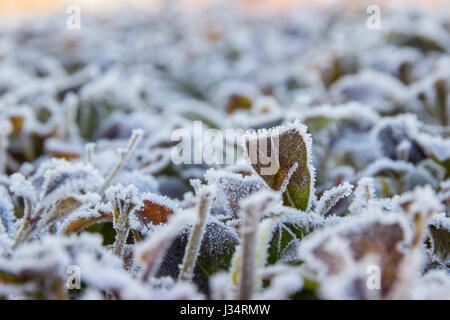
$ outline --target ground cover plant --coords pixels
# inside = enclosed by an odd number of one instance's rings
[[[0,30],[0,299],[450,299],[450,19],[448,10],[418,10],[406,7],[383,9],[382,29],[372,30],[366,26],[366,9],[347,11],[338,6],[306,8],[284,12],[255,14],[241,7],[223,4],[189,11],[169,6],[152,13],[125,9],[111,17],[84,14],[80,30],[69,30],[60,15],[35,23]],[[195,133],[198,126],[217,133],[239,128],[241,134],[213,139],[210,145],[233,157],[230,162],[174,161],[181,143],[173,138],[173,132],[193,133],[187,145],[194,159],[199,152]]]

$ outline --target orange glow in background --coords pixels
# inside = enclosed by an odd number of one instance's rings
[[[93,8],[102,10],[103,9],[123,5],[137,5],[151,8],[165,0],[0,0],[0,13],[5,14],[23,12],[30,13],[48,12],[49,10],[62,9],[67,5],[76,4],[91,9]],[[318,5],[340,3],[350,6],[365,4],[377,4],[382,5],[387,3],[391,3],[409,5],[437,5],[446,3],[450,3],[450,0],[373,0],[369,1],[363,0],[229,0],[243,3],[247,5],[271,8],[283,9],[298,5]],[[214,0],[177,0],[175,1],[190,6],[199,6],[214,2]]]
[[[64,10],[67,6],[75,4],[86,10],[95,10],[103,12],[123,6],[138,6],[148,8],[153,8],[162,2],[168,0],[0,0],[0,17],[11,16],[32,15],[47,13],[59,10]],[[291,7],[301,5],[313,5],[342,4],[348,7],[353,7],[372,4],[381,5],[389,4],[416,5],[434,5],[449,4],[450,0],[228,0],[242,3],[253,8],[275,10],[285,10]],[[171,0],[187,6],[202,6],[214,2],[214,0]]]

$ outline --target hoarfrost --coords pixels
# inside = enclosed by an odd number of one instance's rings
[[[27,199],[32,203],[36,202],[37,197],[36,192],[33,186],[32,185],[23,175],[19,174],[14,174],[11,176],[10,183],[10,187],[9,187],[11,192],[18,197],[21,197]]]
[[[224,171],[208,170],[205,176],[208,183],[216,185],[218,194],[216,198],[219,204],[223,206],[231,217],[237,217],[240,207],[240,202],[254,193],[260,190],[267,188],[263,181],[259,178],[254,176],[243,176],[237,173],[233,173]]]
[[[2,231],[11,237],[14,230],[16,218],[14,214],[14,207],[6,188],[0,185],[0,235]]]
[[[266,289],[260,294],[256,296],[256,300],[281,300],[288,299],[290,295],[296,292],[301,290],[303,285],[303,280],[300,274],[291,272],[292,273],[281,274],[276,276],[272,279],[270,287]]]
[[[346,182],[342,184],[324,192],[319,201],[315,209],[316,213],[319,215],[324,216],[343,198],[348,197],[352,194],[353,186]]]
[[[42,190],[40,197],[41,201],[51,204],[62,198],[94,190],[100,186],[103,181],[103,177],[98,172],[98,171],[88,164],[80,163],[75,163],[61,162],[59,165],[45,172]]]
[[[371,200],[375,199],[375,191],[373,178],[369,177],[364,177],[359,180],[356,188],[353,194],[353,198],[352,202],[349,207],[349,211],[353,214],[358,214],[362,213],[366,209],[367,209],[370,204]]]

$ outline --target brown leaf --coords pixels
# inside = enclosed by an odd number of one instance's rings
[[[93,225],[106,222],[112,222],[112,213],[108,212],[103,212],[99,210],[88,210],[79,213],[68,219],[61,229],[61,233],[65,235],[70,235],[81,231]]]
[[[353,264],[361,263],[366,259],[375,259],[377,265],[381,271],[381,286],[380,297],[385,298],[396,289],[401,279],[403,263],[406,257],[402,247],[411,244],[412,240],[406,231],[404,218],[397,216],[384,216],[370,213],[371,217],[365,216],[352,218],[335,226],[330,226],[322,231],[314,232],[310,237],[306,238],[300,246],[300,255],[305,259],[306,263],[323,276],[323,282],[327,279],[338,278],[342,279],[349,271]],[[337,243],[343,245],[338,248]]]
[[[311,148],[312,142],[310,135],[306,133],[307,128],[298,121],[280,127],[276,127],[268,130],[260,130],[255,133],[249,133],[246,138],[246,150],[248,159],[255,170],[270,187],[275,190],[280,190],[284,192],[284,201],[286,205],[305,211],[309,209],[314,191],[314,186],[315,170],[312,164]]]
[[[143,205],[135,211],[135,215],[140,222],[147,227],[154,225],[165,224],[170,217],[177,211],[177,206],[169,199],[165,197],[154,194],[147,193],[143,197]]]

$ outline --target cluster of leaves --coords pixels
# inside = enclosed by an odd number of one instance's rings
[[[390,12],[384,16],[383,30],[360,32],[364,13],[344,13],[337,7],[322,8],[320,21],[308,9],[255,17],[241,8],[223,4],[186,13],[171,7],[156,13],[122,12],[112,19],[84,16],[82,31],[60,31],[57,18],[37,27],[33,25],[1,31],[0,57],[0,299],[352,299],[450,299],[450,122],[450,29],[445,11]],[[174,164],[171,160],[173,130],[183,128],[191,131],[196,120],[211,129],[245,128],[248,132],[237,141],[223,141],[238,156],[234,165]],[[70,266],[81,269],[80,288],[71,287]],[[267,164],[255,152],[277,160],[277,171],[267,174]],[[370,270],[380,273],[379,287]]]

